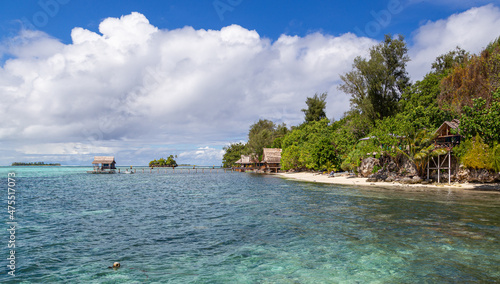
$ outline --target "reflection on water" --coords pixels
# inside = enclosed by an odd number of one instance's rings
[[[500,282],[500,257],[497,252],[500,248],[500,194],[458,190],[400,189],[355,188],[347,186],[321,185],[296,182],[270,176],[234,173],[184,173],[120,175],[87,175],[83,169],[61,167],[46,169],[18,169],[19,223],[19,263],[18,278],[28,282],[95,283],[297,283],[378,282],[382,283],[443,282]],[[120,261],[123,267],[118,270],[106,269],[115,261]],[[0,168],[0,173],[5,177],[10,168]]]

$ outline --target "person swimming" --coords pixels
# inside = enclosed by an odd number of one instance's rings
[[[114,262],[113,266],[107,267],[110,269],[117,269],[121,267],[121,264],[118,262]]]

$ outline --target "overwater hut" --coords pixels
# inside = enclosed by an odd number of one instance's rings
[[[116,168],[116,162],[113,156],[95,156],[93,161],[92,163],[93,167],[93,171],[89,172],[90,173],[114,173]]]
[[[281,155],[282,149],[276,148],[264,148],[263,151],[263,158],[262,163],[264,164],[266,171],[274,172],[278,172],[281,168],[281,163],[280,165],[281,159]]]

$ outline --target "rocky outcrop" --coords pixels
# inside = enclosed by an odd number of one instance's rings
[[[380,164],[379,159],[378,159],[370,157],[369,158],[365,158],[361,163],[358,169],[358,172],[361,177],[368,177],[373,174],[373,171],[375,167],[376,166],[380,167]]]
[[[410,160],[406,157],[402,159],[401,164],[398,171],[399,175],[407,177],[411,177],[418,176],[418,173],[416,165]]]
[[[420,184],[438,181],[437,171],[431,171],[431,180],[427,181],[423,178],[419,176],[416,166],[411,160],[403,156],[395,158],[388,156],[384,156],[379,159],[373,158],[367,158],[362,161],[358,171],[358,176],[368,178],[367,182],[398,182],[404,184]],[[485,169],[468,169],[463,166],[458,167],[458,162],[455,157],[452,161],[451,182],[489,183],[500,182],[500,173],[491,172]],[[448,171],[440,176],[440,182],[448,182]],[[373,173],[376,168],[380,168],[377,172]]]
[[[405,184],[417,184],[422,182],[424,180],[418,176],[414,176],[413,178],[407,177],[402,178],[400,181],[400,183]]]
[[[491,172],[485,169],[469,169],[462,166],[460,166],[460,168],[455,177],[455,180],[461,182],[471,182],[490,183],[498,181],[500,181],[500,174],[498,173]]]

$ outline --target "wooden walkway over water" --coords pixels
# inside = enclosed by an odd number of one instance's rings
[[[136,174],[140,173],[144,174],[148,173],[149,174],[167,174],[169,173],[174,174],[178,174],[182,173],[186,174],[207,173],[228,173],[237,172],[233,169],[229,168],[173,168],[170,167],[166,168],[138,168],[128,169],[118,168],[115,173],[130,174]]]

